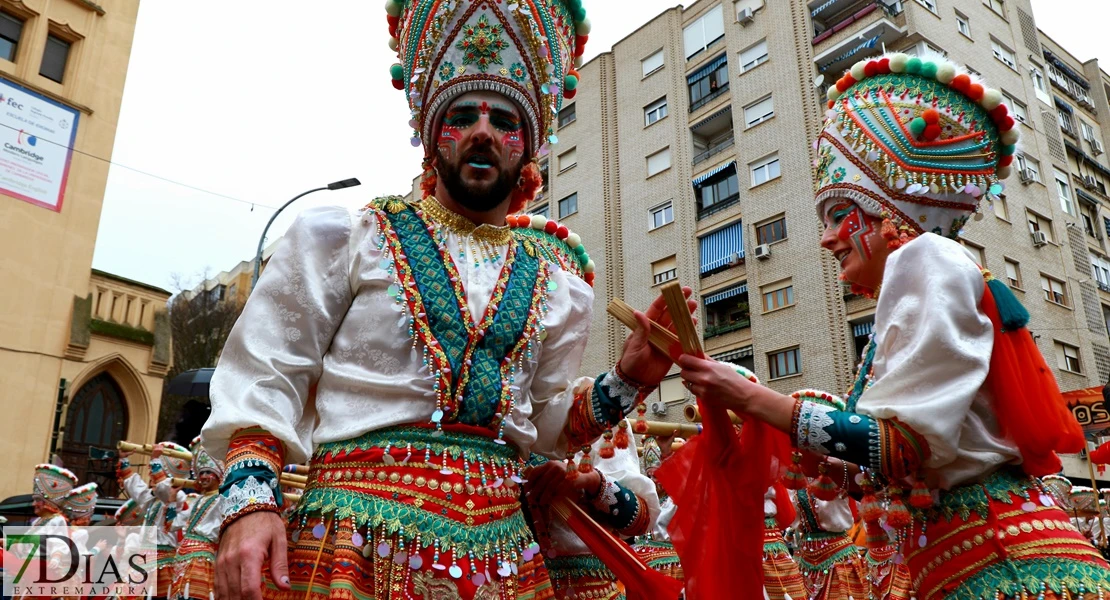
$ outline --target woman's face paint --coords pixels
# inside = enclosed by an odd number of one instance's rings
[[[873,222],[869,220],[859,207],[853,204],[842,205],[833,208],[833,221],[839,220],[838,237],[842,240],[849,241],[864,260],[869,260],[873,257],[869,238],[875,231]]]
[[[840,280],[851,282],[865,288],[876,289],[881,282],[886,259],[890,251],[881,235],[881,220],[867,214],[856,204],[847,200],[837,200],[829,203],[825,218],[825,232],[822,237],[821,245],[832,253],[840,264],[841,272]]]

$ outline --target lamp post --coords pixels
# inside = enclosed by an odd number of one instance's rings
[[[361,185],[361,183],[356,177],[343,180],[331,183],[324,187],[320,187],[308,190],[294,197],[279,208],[271,217],[265,227],[259,240],[254,265],[251,286],[251,291],[253,291],[259,277],[262,257],[263,247],[266,237],[269,228],[280,213],[295,201],[307,195],[318,191],[329,190],[337,190]]]

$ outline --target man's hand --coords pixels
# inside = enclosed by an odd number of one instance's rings
[[[216,600],[262,600],[262,564],[268,560],[271,576],[278,588],[284,591],[291,591],[288,574],[286,529],[284,522],[277,513],[260,511],[242,516],[226,528],[221,539],[216,564]]]
[[[151,455],[151,459],[158,459],[162,454],[164,449],[161,443],[154,445],[152,449]]]
[[[567,464],[561,461],[549,461],[542,465],[532,468],[528,474],[528,481],[525,488],[529,501],[537,505],[546,505],[550,504],[559,498],[577,499],[581,490],[596,496],[602,479],[595,468],[587,473],[580,473],[572,480],[566,478]]]
[[[640,383],[647,385],[657,385],[669,371],[673,363],[673,358],[681,354],[681,347],[672,348],[670,356],[653,347],[648,341],[651,321],[674,332],[674,327],[663,296],[659,296],[652,303],[646,312],[634,311],[638,326],[626,339],[620,362],[620,367],[622,371]],[[697,311],[698,303],[690,298],[693,289],[683,285],[682,290],[692,315]]]

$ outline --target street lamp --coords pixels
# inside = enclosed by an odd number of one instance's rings
[[[361,183],[356,177],[343,180],[331,183],[324,187],[315,188],[304,192],[294,197],[279,208],[268,221],[259,240],[254,265],[251,286],[252,291],[259,277],[264,242],[269,228],[280,213],[295,201],[307,195],[318,191],[329,190],[337,190],[361,185]]]

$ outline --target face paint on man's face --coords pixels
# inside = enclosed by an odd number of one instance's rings
[[[458,148],[463,136],[462,130],[459,127],[452,125],[446,120],[442,127],[438,145],[439,152],[446,160],[454,162],[458,155]]]
[[[864,260],[870,260],[873,254],[868,239],[874,231],[874,224],[856,204],[842,203],[834,207],[831,212],[834,223],[839,222],[838,237],[842,240],[849,241]]]
[[[517,164],[523,156],[525,152],[524,134],[522,129],[506,133],[502,136],[501,144],[508,156],[509,162],[512,165]]]

